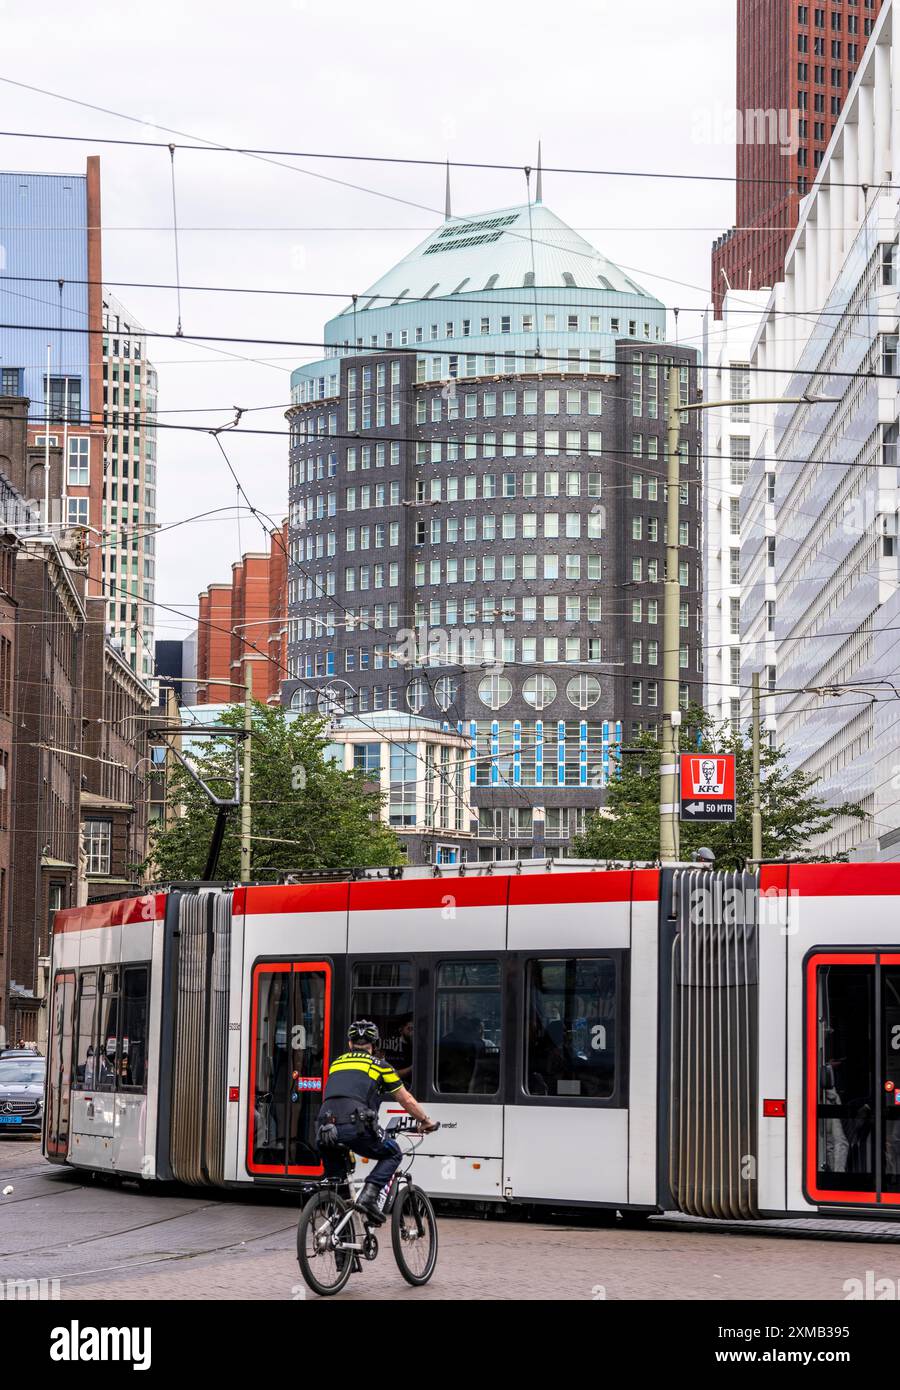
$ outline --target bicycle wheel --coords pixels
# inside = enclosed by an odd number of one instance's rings
[[[396,1199],[392,1215],[392,1243],[395,1257],[401,1273],[410,1284],[417,1286],[426,1284],[432,1276],[436,1265],[438,1246],[438,1233],[435,1213],[428,1196],[418,1187],[408,1186],[402,1188]]]
[[[298,1260],[304,1280],[314,1292],[324,1297],[339,1293],[346,1285],[352,1271],[353,1259],[352,1252],[335,1249],[332,1242],[332,1232],[349,1209],[348,1203],[332,1191],[324,1190],[313,1195],[302,1210],[298,1224],[297,1241]],[[353,1240],[352,1222],[342,1232],[342,1239]]]

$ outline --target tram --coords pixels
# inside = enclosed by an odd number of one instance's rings
[[[697,866],[624,868],[566,860],[371,872],[350,881],[231,887],[200,884],[57,912],[54,922],[48,1083],[42,1151],[49,1161],[147,1182],[301,1188],[322,1173],[312,1136],[329,1059],[341,1050],[348,1020],[361,1015],[379,1023],[386,1056],[441,1127],[420,1149],[416,1178],[432,1196],[464,1202],[587,1205],[640,1213],[668,1210],[719,1218],[825,1214],[900,1216],[900,864],[768,865],[756,873],[725,873]]]

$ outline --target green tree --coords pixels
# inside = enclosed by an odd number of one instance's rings
[[[367,789],[361,773],[345,771],[323,757],[328,741],[323,720],[310,714],[288,718],[284,708],[254,702],[252,718],[252,864],[254,871],[314,872],[399,864],[404,858],[397,836],[380,821],[382,794]],[[167,793],[169,824],[153,830],[146,869],[162,879],[198,879],[204,870],[216,817],[216,808],[182,765],[175,763]],[[217,795],[228,796],[233,792],[234,741],[224,736],[196,740],[189,755],[196,772]],[[218,879],[237,880],[240,866],[240,811],[231,811],[217,870]],[[221,712],[217,722],[232,728],[242,726],[244,709],[239,705]]]
[[[610,783],[605,811],[595,814],[574,843],[574,853],[581,857],[631,861],[656,861],[659,856],[659,786],[660,746],[653,737],[645,732],[620,759],[616,774]],[[810,840],[829,830],[839,817],[866,818],[866,813],[854,802],[828,806],[813,792],[818,778],[787,768],[787,753],[782,747],[761,748],[761,806],[763,825],[763,857],[769,860],[788,857],[817,859],[823,857],[807,853]],[[739,869],[752,854],[752,750],[749,739],[726,724],[719,726],[702,709],[691,707],[678,731],[680,751],[731,753],[735,754],[737,814],[735,823],[680,824],[680,858],[689,861],[694,851],[706,845],[715,853],[717,869]],[[844,854],[830,857],[845,860]]]

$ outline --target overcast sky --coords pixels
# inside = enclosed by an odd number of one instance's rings
[[[3,130],[179,142],[151,123],[226,144],[277,149],[532,164],[540,136],[546,165],[733,174],[728,113],[734,102],[734,6],[731,0],[640,0],[569,0],[563,5],[462,1],[443,9],[400,0],[382,6],[355,0],[258,0],[250,7],[227,0],[156,0],[152,6],[93,0],[87,6],[0,0],[0,76],[139,119],[140,124],[0,83]],[[183,331],[260,339],[321,340],[323,321],[390,267],[442,219],[444,170],[373,163],[293,159],[272,163],[237,154],[176,153],[181,279],[187,284],[329,292],[330,298],[184,292]],[[734,184],[544,174],[544,202],[669,306],[681,306],[680,341],[699,344],[712,238],[734,221]],[[0,168],[79,173],[89,152],[101,155],[104,281],[174,281],[169,151],[0,137]],[[150,342],[147,349],[158,367],[160,421],[224,423],[232,405],[259,408],[243,419],[258,428],[284,429],[290,370],[316,349],[234,343],[223,353],[192,343]],[[179,526],[159,536],[157,599],[194,615],[199,589],[227,578],[241,550],[261,548],[261,527],[249,516]],[[235,501],[235,487],[211,437],[161,430],[158,451],[158,518],[164,525]],[[251,502],[278,519],[286,512],[287,440],[248,435],[224,440]],[[523,173],[457,170],[452,173],[453,214],[480,212],[525,201]],[[112,290],[148,330],[174,332],[177,314],[174,292],[121,287]],[[184,636],[191,623],[159,609],[157,636]]]

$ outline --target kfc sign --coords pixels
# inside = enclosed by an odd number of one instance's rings
[[[736,817],[735,784],[735,755],[705,754],[682,754],[680,758],[681,816],[682,821],[734,821]]]

